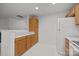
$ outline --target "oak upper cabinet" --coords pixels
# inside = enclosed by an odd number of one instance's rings
[[[65,17],[75,17],[75,24],[78,25],[79,25],[79,4],[77,4],[68,12],[70,13],[67,13]]]
[[[31,37],[31,45],[34,45],[37,41],[38,43],[38,30],[39,22],[37,17],[35,16],[30,16],[29,19],[29,31],[31,32],[35,32],[35,34],[33,35],[31,35],[30,39]]]
[[[75,7],[75,19],[76,25],[79,25],[79,5],[78,3]]]
[[[75,11],[73,10],[75,10],[74,6],[73,8],[69,10],[69,11],[66,15],[65,17],[74,17],[75,15]]]

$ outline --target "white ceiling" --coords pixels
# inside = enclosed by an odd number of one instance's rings
[[[21,15],[25,16],[33,14],[36,15],[40,16],[41,15],[45,15],[52,14],[65,11],[67,11],[75,4],[69,3],[57,3],[54,5],[51,3],[0,3],[0,17],[16,17],[16,15]],[[39,7],[39,10],[35,10],[35,7]]]

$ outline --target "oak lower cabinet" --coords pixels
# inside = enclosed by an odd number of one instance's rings
[[[69,40],[65,38],[65,47],[64,45],[65,52],[65,56],[69,56]]]
[[[31,48],[30,36],[32,35],[28,35],[27,37],[26,35],[27,41],[26,42],[27,46],[27,50]]]
[[[16,38],[15,43],[15,54],[16,56],[20,56],[21,55],[25,52],[31,47],[30,42],[29,36],[24,36],[22,37]]]
[[[27,49],[27,45],[26,41],[27,43],[27,38],[25,37],[19,37],[21,38],[16,38],[15,43],[15,55],[18,56],[22,55]]]
[[[23,36],[15,39],[15,55],[18,56],[22,55],[24,53],[29,50],[32,46],[38,42],[36,35],[36,34],[33,35]]]
[[[30,40],[31,46],[32,46],[38,42],[38,40],[36,36],[37,35],[32,35],[30,36]]]

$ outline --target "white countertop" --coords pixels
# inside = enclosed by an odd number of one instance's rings
[[[34,32],[30,32],[26,30],[14,30],[15,34],[15,38],[21,37],[24,36],[36,34]]]
[[[2,30],[0,31],[5,31],[10,33],[14,33],[15,34],[15,38],[21,37],[24,36],[36,34],[34,32],[30,32],[27,30]]]
[[[79,51],[79,45],[78,45],[73,41],[79,42],[79,36],[66,36],[64,37],[68,39],[70,43],[69,43],[78,53]]]
[[[79,41],[79,36],[65,36],[65,38],[69,39],[71,42],[71,40],[74,41]]]
[[[22,33],[24,32],[20,33],[22,32],[17,32],[15,35],[16,38],[24,36],[26,36],[36,34],[33,32],[26,32]]]

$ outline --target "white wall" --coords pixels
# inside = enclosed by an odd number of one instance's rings
[[[7,30],[5,29],[14,30],[28,30],[28,19],[26,18],[20,19],[22,18],[7,18],[9,19],[5,18],[7,19],[0,19],[0,30],[5,30],[3,29]]]
[[[0,19],[0,30],[4,29],[8,29],[8,23],[9,25],[8,19]]]
[[[9,30],[28,30],[28,17],[26,18],[4,18],[0,19],[0,30],[8,29]]]
[[[57,28],[56,30],[57,24],[57,19],[60,17],[64,17],[65,16],[65,12],[61,12],[61,13],[54,14],[52,15],[44,16],[39,18],[39,41],[44,44],[51,45],[56,45],[56,32]]]
[[[10,18],[9,21],[9,30],[28,30],[28,22],[27,18]]]

